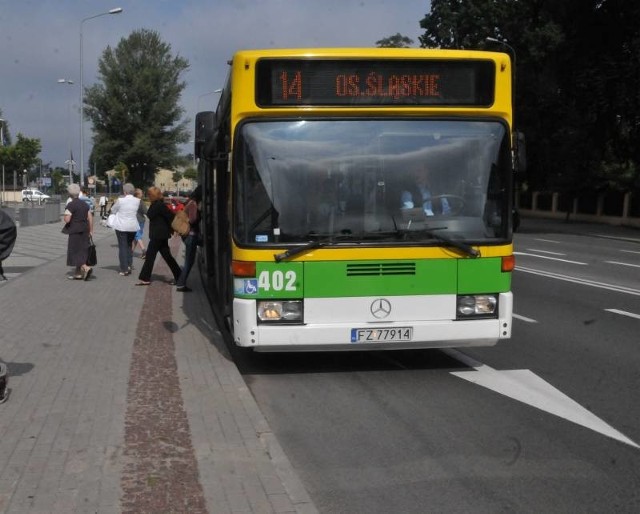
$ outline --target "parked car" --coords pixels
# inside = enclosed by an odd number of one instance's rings
[[[39,204],[44,203],[51,198],[50,196],[45,194],[40,191],[36,189],[23,189],[22,192],[22,201],[24,202],[28,201],[32,202],[36,202]]]
[[[165,198],[165,203],[170,210],[175,213],[175,212],[183,210],[186,202],[185,198],[175,197],[171,197],[169,198]]]

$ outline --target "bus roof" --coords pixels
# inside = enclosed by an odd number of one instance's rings
[[[368,47],[326,47],[322,48],[291,48],[269,49],[240,49],[233,55],[237,57],[256,58],[269,56],[270,57],[355,57],[364,58],[368,57],[377,58],[420,58],[441,59],[482,58],[487,59],[510,58],[508,53],[483,50],[436,49],[418,48],[390,48]]]

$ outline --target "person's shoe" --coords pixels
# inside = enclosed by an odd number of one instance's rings
[[[142,251],[142,253],[140,257],[141,259],[145,259],[146,257],[146,251]]]
[[[119,272],[119,275],[122,276],[127,276],[131,274],[131,272],[130,271],[126,271],[124,272],[123,271]]]
[[[66,277],[70,280],[83,280],[83,276],[81,275],[70,275]]]
[[[192,289],[186,286],[179,286],[181,287],[177,287],[176,291],[181,292],[192,292]]]
[[[91,275],[92,273],[92,268],[86,268],[82,270],[82,274],[81,276],[82,280],[87,281]]]

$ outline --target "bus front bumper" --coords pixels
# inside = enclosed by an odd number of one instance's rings
[[[251,348],[260,352],[269,352],[365,350],[413,349],[492,346],[501,340],[510,338],[512,322],[512,293],[500,293],[499,298],[499,318],[493,318],[454,320],[456,319],[418,320],[407,319],[382,322],[336,320],[339,309],[333,308],[334,316],[325,320],[299,324],[260,324],[256,321],[256,301],[236,299],[234,303],[234,340],[236,345]],[[389,341],[383,340],[367,341],[366,339],[358,341],[354,331],[383,329],[387,333],[393,333],[411,328],[411,339]]]

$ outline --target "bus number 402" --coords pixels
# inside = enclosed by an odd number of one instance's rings
[[[285,272],[278,270],[270,272],[268,271],[262,271],[258,277],[258,286],[260,290],[267,291],[273,290],[274,291],[296,291],[296,272],[289,270]]]

